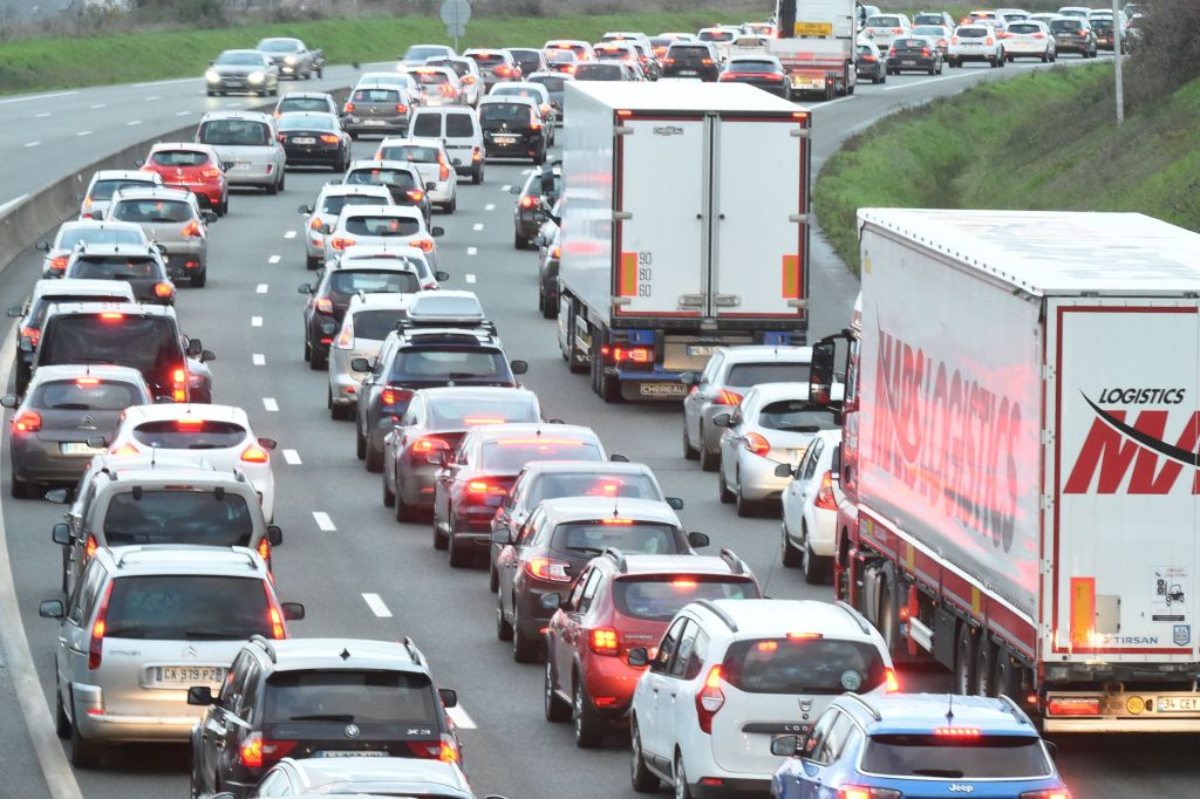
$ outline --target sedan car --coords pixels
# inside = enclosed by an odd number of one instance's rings
[[[1010,24],[1004,41],[1006,58],[1011,62],[1018,58],[1030,57],[1040,59],[1043,63],[1056,61],[1057,57],[1056,43],[1047,25],[1041,22],[1031,21],[1020,21]]]
[[[858,80],[870,80],[872,84],[885,83],[888,73],[886,54],[882,53],[877,46],[870,42],[861,41],[856,47],[856,54],[855,65]]]
[[[288,165],[314,165],[331,167],[335,172],[344,172],[351,159],[351,136],[342,129],[337,116],[322,112],[286,112],[278,117],[278,128]]]
[[[222,52],[211,64],[204,74],[207,96],[221,96],[232,93],[243,93],[255,95],[276,95],[278,91],[279,70],[269,56],[254,50],[229,50]]]
[[[229,185],[262,188],[268,194],[273,195],[284,190],[286,155],[280,142],[274,118],[270,114],[248,111],[218,111],[205,114],[197,129],[196,142],[214,147],[223,164],[228,164],[226,175]]]
[[[160,142],[153,145],[145,160],[139,164],[142,171],[158,175],[164,184],[186,189],[192,192],[203,206],[213,209],[219,217],[228,213],[229,197],[229,183],[224,170],[234,165],[230,162],[222,162],[220,154],[214,147],[204,144],[190,143]]]
[[[439,206],[446,214],[453,214],[457,208],[457,176],[442,139],[414,137],[402,139],[389,138],[382,141],[374,157],[380,161],[395,161],[407,163],[415,168],[431,205]]]
[[[213,210],[201,211],[194,195],[186,190],[165,188],[133,188],[121,190],[113,197],[110,215],[113,220],[139,225],[162,253],[168,273],[173,281],[188,280],[191,287],[201,289],[207,282],[208,224],[219,218]]]
[[[735,411],[714,416],[712,424],[725,430],[720,443],[720,462],[718,469],[719,498],[724,503],[735,502],[740,517],[753,516],[765,502],[779,500],[790,478],[778,474],[776,470],[781,464],[793,467],[799,463],[813,437],[818,431],[836,429],[834,416],[826,409],[808,404],[808,384],[792,383],[776,383],[757,386],[749,391]]]
[[[822,430],[815,434],[803,458],[794,471],[787,465],[778,466],[776,471],[793,477],[782,497],[782,563],[787,568],[802,568],[807,583],[823,584],[830,579],[835,551],[838,508],[843,498],[840,480],[840,459],[841,430]]]
[[[74,483],[85,470],[92,456],[104,452],[104,442],[115,432],[125,409],[154,402],[151,391],[140,372],[130,367],[96,364],[44,366],[34,374],[23,397],[8,394],[0,402],[3,407],[16,410],[9,423],[9,447],[11,459],[11,493],[14,498],[25,498],[37,494],[37,486],[55,483]]]
[[[315,76],[320,79],[323,75],[324,57],[322,50],[311,50],[299,39],[283,37],[261,39],[254,49],[269,57],[281,76],[307,80]]]
[[[383,205],[395,204],[386,186],[367,185],[325,184],[321,189],[316,201],[311,205],[300,205],[298,211],[306,217],[306,265],[309,270],[315,270],[326,261],[326,247],[323,227],[335,223],[344,207],[352,204]]]
[[[149,246],[151,243],[140,226],[130,223],[82,219],[63,223],[52,241],[44,240],[37,242],[34,248],[44,254],[42,261],[42,277],[49,279],[63,277],[71,251],[81,244],[87,245],[116,244]]]
[[[80,219],[85,220],[100,220],[105,218],[112,196],[116,191],[125,188],[162,186],[164,182],[160,174],[139,170],[98,170],[93,173],[87,189],[81,199]]]
[[[789,95],[788,75],[778,58],[766,55],[756,56],[732,56],[720,74],[719,82],[727,83],[731,82],[746,83],[786,99]]]
[[[892,75],[898,75],[905,71],[921,71],[931,75],[942,74],[942,55],[935,45],[927,39],[918,37],[897,37],[889,48],[887,68]]]

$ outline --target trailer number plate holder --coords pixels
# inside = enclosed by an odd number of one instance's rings
[[[1200,696],[1169,696],[1167,697],[1158,697],[1155,702],[1156,712],[1200,712]]]
[[[639,384],[639,395],[647,397],[682,397],[687,395],[689,387],[681,383],[675,382],[643,382]]]

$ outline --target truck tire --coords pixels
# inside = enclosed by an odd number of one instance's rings
[[[989,639],[986,633],[981,632],[978,637],[978,644],[976,654],[976,670],[975,693],[980,696],[989,697],[996,697],[995,669],[997,658],[997,648]]]
[[[1020,704],[1021,698],[1021,666],[1011,655],[1006,646],[1002,644],[997,649],[995,664],[995,676],[994,683],[996,696],[1008,696]]]
[[[889,653],[894,655],[898,650],[901,644],[899,632],[897,607],[898,601],[892,581],[886,577],[881,579],[879,605],[878,621],[876,625],[888,648]]]
[[[603,362],[601,358],[596,357],[600,335],[597,331],[593,331],[592,338],[593,356],[591,360],[592,387],[596,394],[600,396],[606,403],[612,404],[621,401],[620,382],[615,376],[605,374]]]
[[[961,695],[971,695],[976,687],[976,662],[977,650],[974,633],[969,624],[962,622],[959,629],[955,650],[954,692]]]

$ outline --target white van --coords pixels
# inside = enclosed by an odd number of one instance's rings
[[[433,138],[443,140],[449,157],[458,175],[470,176],[474,184],[481,184],[484,178],[483,135],[477,116],[471,108],[463,106],[446,106],[442,107],[419,107],[414,111],[407,135],[413,138]]]

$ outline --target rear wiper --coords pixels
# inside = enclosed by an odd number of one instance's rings
[[[961,770],[947,769],[941,769],[932,768],[928,769],[912,769],[913,775],[946,778],[953,779],[958,779],[963,777],[963,773]]]
[[[142,639],[146,638],[146,630],[135,628],[119,628],[116,630],[110,630],[105,632],[106,637],[115,638]]]
[[[204,639],[218,640],[221,639],[237,639],[245,637],[245,630],[224,630],[202,629],[200,630],[189,630],[185,631],[185,638],[189,640]]]
[[[603,549],[595,547],[566,546],[565,549],[572,551],[590,554],[603,554]]]
[[[354,716],[350,714],[313,714],[311,715],[305,715],[293,716],[288,719],[291,721],[329,721],[347,723],[352,723],[354,720]]]
[[[91,410],[90,404],[82,403],[63,403],[51,406],[50,410],[67,410],[86,411]]]

